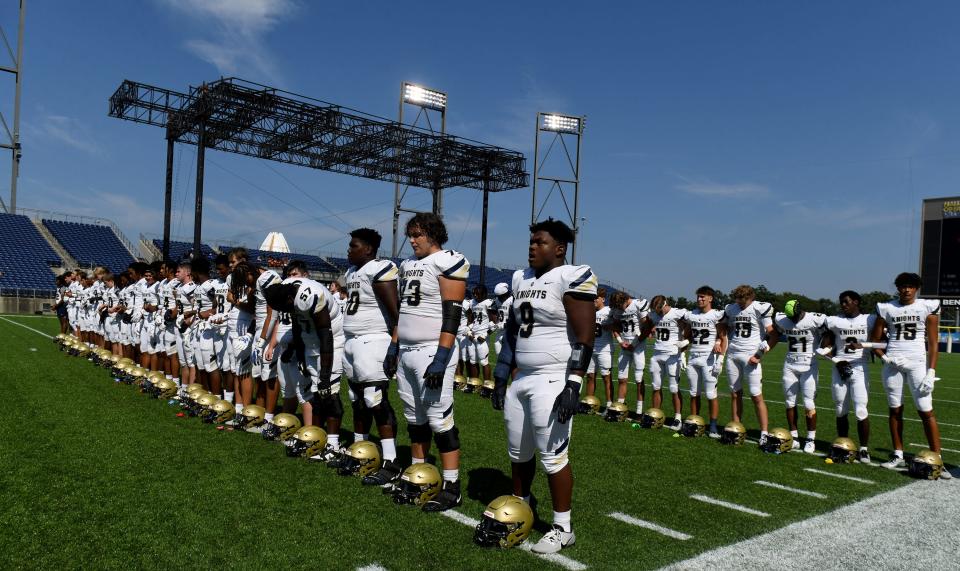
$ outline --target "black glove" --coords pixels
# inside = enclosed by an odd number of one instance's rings
[[[330,370],[325,371],[321,369],[317,377],[317,392],[320,396],[325,398],[331,395],[332,381],[332,375]]]
[[[495,386],[491,398],[492,405],[494,410],[500,411],[504,409],[505,399],[505,395],[507,387],[507,378],[495,376],[494,378]]]
[[[575,381],[567,380],[565,387],[556,398],[553,409],[557,416],[557,420],[562,424],[566,423],[576,414],[579,404],[578,400],[580,389],[580,383]]]
[[[391,342],[383,362],[383,370],[388,380],[396,374],[398,366],[398,357],[399,347],[397,342]]]
[[[853,365],[846,361],[841,361],[835,364],[838,372],[843,380],[848,380],[852,377],[853,373]]]
[[[427,388],[433,390],[441,389],[450,355],[452,350],[446,347],[438,346],[433,362],[426,369],[424,376],[424,383]]]
[[[169,309],[167,309],[164,313],[163,319],[165,324],[169,325],[175,321],[175,317],[173,315],[173,310]]]

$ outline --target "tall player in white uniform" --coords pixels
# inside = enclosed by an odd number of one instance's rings
[[[377,425],[382,453],[382,464],[378,471],[363,478],[362,484],[387,486],[399,479],[403,468],[396,462],[396,416],[389,400],[389,379],[384,372],[383,364],[399,314],[398,273],[396,265],[388,259],[378,259],[377,254],[381,241],[380,233],[368,228],[359,228],[350,233],[351,238],[347,251],[347,258],[351,265],[345,275],[346,307],[343,326],[346,339],[344,350],[344,370],[347,378],[353,413],[354,441],[368,440],[372,423]]]
[[[586,373],[586,395],[595,396],[596,388],[596,378],[598,374],[604,383],[606,402],[605,407],[610,407],[612,403],[612,383],[611,378],[612,356],[612,336],[611,329],[614,324],[609,307],[605,305],[607,293],[604,287],[599,287],[595,301],[595,336],[592,357]]]
[[[471,373],[482,380],[492,380],[489,363],[489,346],[488,339],[491,326],[493,322],[493,300],[487,298],[488,290],[484,285],[480,284],[473,288],[473,298],[470,302],[468,313],[468,320],[471,344],[469,350]]]
[[[883,360],[882,378],[888,401],[890,430],[895,452],[890,461],[883,463],[884,467],[893,469],[903,466],[903,384],[908,385],[923,426],[930,450],[940,454],[940,438],[939,429],[933,409],[933,391],[936,380],[936,369],[938,357],[938,335],[940,304],[938,300],[916,299],[921,283],[920,276],[913,273],[900,273],[895,280],[898,298],[889,302],[878,304],[876,309],[877,317],[871,333],[871,341],[876,344],[886,340],[886,346],[874,348],[874,352]],[[948,470],[943,470],[941,477],[952,478]]]
[[[717,385],[727,347],[727,338],[726,327],[722,322],[725,312],[711,307],[715,296],[715,289],[705,285],[697,289],[696,294],[697,309],[687,313],[685,319],[689,327],[687,336],[690,341],[688,366],[686,372],[690,386],[691,412],[695,415],[700,415],[701,403],[701,394],[705,394],[708,402],[709,412],[709,421],[708,434],[711,438],[720,439],[720,434],[717,423],[719,408]]]
[[[768,432],[768,413],[762,392],[762,368],[760,362],[764,355],[775,346],[778,340],[772,325],[773,309],[769,303],[756,301],[756,291],[749,285],[740,285],[731,292],[735,303],[728,304],[725,309],[725,323],[729,333],[729,342],[727,356],[727,373],[732,399],[732,417],[734,421],[742,422],[743,402],[742,404],[743,386],[747,386],[750,396],[754,403],[761,431],[760,445],[765,446]]]
[[[495,285],[494,292],[496,298],[493,305],[495,311],[496,327],[497,332],[494,345],[497,356],[501,352],[504,335],[504,328],[513,303],[513,298],[510,293],[509,284],[502,282]]]
[[[650,371],[653,393],[653,406],[661,409],[662,397],[662,385],[665,377],[666,378],[672,399],[674,418],[666,423],[668,428],[679,432],[682,422],[682,399],[679,389],[680,372],[686,369],[686,356],[684,352],[689,343],[687,338],[686,309],[672,308],[662,294],[653,297],[650,304],[652,310],[644,323],[641,335],[642,340],[653,333],[654,337],[654,351],[650,361]]]
[[[420,212],[408,221],[405,231],[415,255],[400,264],[400,290],[401,301],[398,324],[384,362],[385,376],[397,375],[398,391],[403,404],[411,443],[412,462],[424,463],[432,435],[439,451],[443,477],[443,488],[435,498],[422,506],[424,511],[444,511],[462,504],[459,479],[460,441],[453,413],[453,393],[457,351],[455,336],[459,327],[465,294],[465,281],[469,273],[469,264],[463,254],[441,248],[448,238],[446,228],[438,215]]]
[[[819,370],[815,352],[820,345],[822,334],[825,328],[827,317],[820,313],[805,311],[798,300],[788,300],[785,304],[783,313],[776,313],[774,319],[774,327],[777,333],[788,345],[783,367],[782,378],[787,420],[789,429],[793,438],[793,449],[800,449],[797,421],[797,406],[798,396],[802,397],[806,421],[807,433],[803,451],[811,454],[815,452],[816,427],[817,423],[816,402],[817,383]]]
[[[634,369],[634,378],[637,388],[637,399],[636,408],[637,414],[642,413],[645,393],[645,385],[643,377],[645,366],[645,355],[646,341],[640,337],[642,325],[649,313],[649,304],[645,298],[633,299],[624,292],[614,292],[610,299],[611,314],[620,326],[619,331],[613,330],[613,337],[620,347],[620,352],[618,360],[618,402],[624,403],[626,399],[627,386],[631,364]]]
[[[836,410],[836,428],[838,437],[849,437],[849,423],[848,414],[852,405],[857,422],[857,430],[859,439],[858,462],[870,465],[869,444],[870,428],[868,408],[869,381],[867,352],[863,347],[867,342],[875,321],[875,315],[861,314],[861,297],[856,291],[848,290],[841,293],[839,297],[840,315],[827,317],[823,346],[835,348],[835,356],[830,359],[835,363],[832,373],[832,395]],[[818,350],[822,356],[829,357],[829,349],[824,353]]]
[[[256,387],[256,404],[266,409],[265,420],[268,423],[272,422],[279,395],[279,386],[277,380],[277,372],[276,359],[266,360],[264,353],[276,322],[274,311],[267,303],[263,293],[266,287],[282,281],[279,275],[272,270],[248,262],[238,271],[234,271],[234,281],[242,278],[236,274],[241,274],[248,287],[252,288],[254,324],[253,330],[254,340],[251,355],[251,375]]]
[[[532,225],[528,257],[530,268],[515,272],[512,283],[515,301],[507,327],[506,342],[496,368],[493,405],[496,410],[503,409],[508,439],[508,450],[512,465],[513,495],[528,502],[536,469],[535,453],[539,451],[541,464],[547,474],[553,507],[552,529],[531,549],[536,553],[555,553],[575,543],[575,536],[571,524],[573,477],[569,459],[572,419],[578,408],[581,383],[590,362],[594,342],[597,278],[588,266],[565,265],[566,249],[575,237],[571,229],[560,221],[549,219]],[[507,388],[507,378],[514,367],[516,371],[512,384]]]
[[[182,261],[176,269],[176,278],[179,284],[175,291],[172,312],[175,322],[177,352],[180,386],[185,387],[196,382],[196,363],[193,348],[193,326],[194,321],[193,304],[193,295],[197,286],[192,279],[190,261]]]
[[[158,277],[160,273],[159,264],[155,263],[147,268],[144,274],[144,284],[142,288],[142,315],[140,333],[140,348],[141,354],[140,363],[141,367],[151,370],[158,370],[158,360],[157,356],[160,332],[156,320],[158,310],[160,305]]]

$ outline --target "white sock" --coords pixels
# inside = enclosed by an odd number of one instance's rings
[[[274,414],[270,413],[266,413],[265,416],[265,422],[269,423],[272,422],[273,418],[274,418]]]
[[[339,434],[328,434],[328,438],[327,441],[330,446],[334,448],[340,447],[339,446]]]
[[[638,400],[637,403],[636,408],[636,412],[639,414],[643,412],[643,404],[644,404],[642,400]]]
[[[553,525],[559,526],[564,531],[569,533],[571,530],[571,512],[570,510],[563,512],[553,511]]]
[[[815,440],[816,435],[816,431],[812,430],[807,432],[807,439],[811,441]]]
[[[234,393],[232,392],[225,391],[224,390],[223,395],[224,400],[229,401],[227,402],[233,403],[234,401]]]
[[[182,386],[181,379],[176,377],[175,377],[171,379],[173,380],[173,381],[178,388]]]
[[[868,447],[864,446],[860,446],[859,451],[866,452],[864,451],[868,451]]]
[[[894,450],[893,456],[898,457],[898,458],[903,459],[903,451],[901,450]]]
[[[358,442],[367,440],[368,436],[366,434],[358,433],[354,432],[354,442]]]
[[[384,460],[395,461],[396,459],[396,453],[395,438],[381,438],[381,444],[383,455]]]
[[[795,440],[799,438],[798,430],[791,430],[790,433],[791,435]]]
[[[761,432],[761,436],[767,436],[768,434],[769,433],[765,430],[764,430],[762,431]]]
[[[237,414],[241,414],[244,407],[242,404],[235,404],[235,410]]]
[[[459,470],[455,469],[449,470],[445,469],[441,472],[443,472],[443,481],[456,482],[459,477]]]
[[[412,457],[411,460],[411,464],[418,464],[425,463],[425,459],[421,458]]]
[[[617,402],[622,404],[625,403],[625,399],[623,398],[618,398]]]
[[[607,400],[605,405],[608,409],[612,404],[612,401]]]
[[[675,413],[675,420],[680,421],[682,420],[682,417],[680,413]]]

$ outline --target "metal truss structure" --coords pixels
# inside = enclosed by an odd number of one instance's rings
[[[537,116],[535,141],[531,223],[537,223],[555,191],[561,200],[571,227],[576,237],[571,251],[571,263],[576,263],[582,218],[579,215],[580,173],[580,154],[586,117],[539,112]],[[564,168],[544,174],[545,164],[557,146],[562,151],[565,159]],[[538,190],[542,183],[549,183],[549,189],[538,205]],[[541,157],[544,133],[550,141]],[[572,153],[569,145],[575,146]]]
[[[522,153],[457,137],[429,131],[237,78],[226,78],[192,88],[186,93],[125,80],[109,99],[109,116],[165,128],[168,145],[164,235],[164,255],[169,241],[170,204],[172,192],[173,147],[176,142],[198,145],[194,240],[195,251],[199,251],[202,211],[203,154],[207,148],[323,170],[433,190],[462,186],[491,193],[528,186],[528,178]]]

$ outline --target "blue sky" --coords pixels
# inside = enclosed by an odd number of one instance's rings
[[[165,150],[162,130],[107,118],[107,99],[124,78],[184,90],[205,80],[234,75],[380,115],[395,117],[400,82],[415,81],[449,92],[448,132],[522,151],[532,160],[536,111],[588,115],[582,158],[582,232],[578,261],[592,265],[601,277],[645,294],[689,295],[703,282],[725,290],[744,282],[831,298],[843,289],[888,289],[895,273],[917,268],[919,202],[924,197],[959,195],[960,40],[955,31],[960,5],[947,2],[740,2],[522,3],[314,2],[290,0],[156,0],[137,2],[30,2],[25,37],[20,206],[110,217],[132,238],[161,231]],[[233,239],[256,247],[269,230],[282,230],[296,250],[343,251],[350,227],[371,224],[389,238],[393,185],[212,152],[207,154],[204,240]],[[515,265],[524,263],[531,190],[523,189],[492,197],[488,260]],[[480,194],[461,188],[447,193],[445,213],[454,247],[479,260]],[[177,153],[174,234],[191,236],[195,147],[183,146]],[[15,30],[15,12],[6,6],[0,14],[8,35]],[[9,89],[2,90],[0,108],[9,116]],[[559,202],[546,210],[560,215]]]

